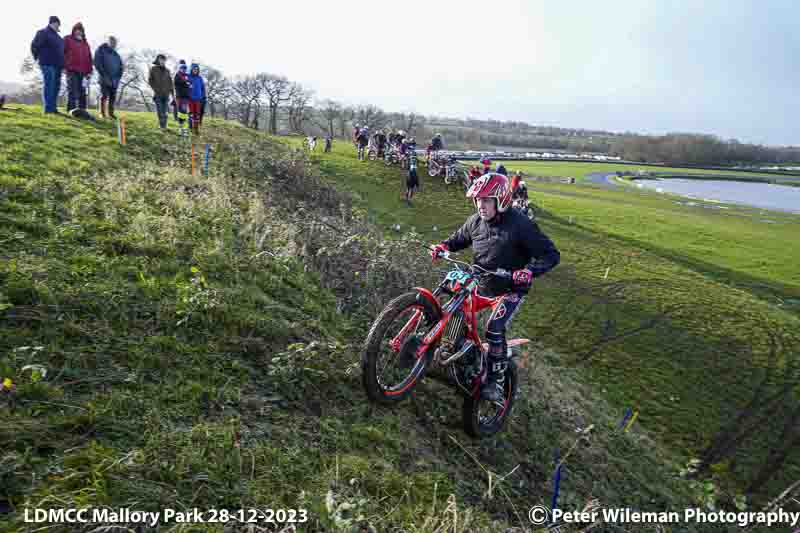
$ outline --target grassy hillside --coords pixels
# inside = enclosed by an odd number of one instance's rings
[[[370,407],[361,389],[357,365],[367,323],[381,302],[411,286],[436,279],[414,241],[430,234],[388,241],[379,226],[389,218],[424,228],[445,219],[434,193],[450,200],[450,192],[430,187],[417,209],[397,208],[399,172],[376,165],[358,165],[342,151],[313,165],[285,145],[232,124],[209,120],[202,141],[213,144],[210,176],[190,175],[189,145],[172,132],[158,132],[153,114],[128,114],[128,146],[118,147],[111,123],[88,124],[61,117],[46,118],[27,106],[23,112],[0,115],[0,375],[5,384],[0,396],[0,531],[32,531],[45,525],[24,523],[23,509],[78,506],[125,507],[140,511],[228,508],[307,508],[310,518],[298,531],[501,531],[511,526],[529,528],[527,508],[551,502],[552,450],[568,451],[559,504],[577,510],[597,499],[601,505],[670,510],[693,505],[697,489],[675,476],[682,462],[647,436],[657,414],[645,410],[629,433],[618,432],[620,391],[608,390],[616,405],[607,405],[596,385],[587,386],[552,348],[557,283],[546,280],[522,323],[546,343],[534,349],[509,431],[488,441],[469,441],[460,430],[460,405],[453,392],[426,382],[413,401],[392,410]],[[223,524],[185,525],[163,524],[158,531],[223,531]],[[352,198],[318,180],[318,170],[330,178],[338,169],[340,188],[353,190]],[[96,525],[52,527],[47,531],[92,530]],[[466,212],[460,204],[450,223]],[[561,248],[572,249],[561,232]],[[720,531],[711,526],[685,530]]]
[[[798,254],[791,245],[799,227],[797,217],[772,212],[768,215],[781,224],[763,224],[758,210],[736,209],[727,212],[678,205],[653,193],[634,191],[609,191],[588,187],[535,184],[534,200],[546,206],[542,226],[562,250],[562,265],[538,282],[538,290],[516,319],[516,328],[560,352],[554,364],[580,369],[582,378],[620,410],[629,404],[640,408],[639,423],[688,457],[699,453],[721,435],[726,426],[750,401],[760,409],[757,434],[741,439],[737,451],[715,466],[719,474],[744,491],[767,460],[769,452],[787,441],[784,424],[798,407],[796,396],[789,395],[784,405],[769,408],[760,401],[783,385],[794,386],[796,357],[799,350],[800,279],[797,273]],[[416,230],[432,243],[444,238],[473,211],[457,186],[446,187],[440,179],[423,178],[423,191],[410,209],[401,202],[399,177],[379,163],[359,163],[353,159],[351,146],[339,145],[332,156],[319,156],[320,168],[331,181],[355,194],[386,229],[399,222],[402,231]],[[786,465],[768,484],[759,488],[761,495],[775,494],[800,474],[800,458],[794,448]]]

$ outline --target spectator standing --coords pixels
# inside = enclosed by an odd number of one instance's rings
[[[189,110],[189,102],[192,88],[187,71],[187,66],[184,60],[180,60],[178,70],[174,78],[175,104],[175,112],[176,120],[179,122],[181,135],[185,135],[189,132],[184,128]]]
[[[201,116],[203,104],[206,98],[206,92],[204,80],[201,76],[198,64],[193,63],[191,67],[189,78],[191,84],[190,101],[189,99],[190,122],[194,134],[200,135]]]
[[[331,152],[332,144],[332,139],[330,135],[329,135],[325,137],[325,143],[324,152],[327,153]]]
[[[170,73],[166,67],[166,58],[164,54],[158,54],[150,69],[149,73],[148,82],[154,94],[153,98],[156,108],[160,129],[166,129],[168,120],[168,104],[170,96],[174,96],[174,88],[172,78]]]
[[[64,66],[66,73],[68,88],[68,96],[67,111],[71,112],[76,109],[86,110],[87,104],[86,89],[93,70],[92,63],[92,53],[86,38],[84,26],[79,22],[73,26],[71,34],[64,38]]]
[[[121,58],[116,50],[118,40],[113,36],[109,36],[107,42],[102,45],[96,50],[94,58],[94,65],[98,73],[101,92],[101,114],[104,118],[109,117],[115,120],[114,108],[116,100],[118,87],[124,71],[124,66]]]
[[[64,42],[60,35],[60,21],[58,17],[51,15],[47,27],[37,32],[31,44],[31,52],[34,58],[39,64],[43,80],[42,96],[44,112],[58,114],[57,105],[58,96],[60,91],[62,71],[64,66]]]

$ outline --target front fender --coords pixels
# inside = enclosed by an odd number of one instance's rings
[[[434,308],[437,312],[440,318],[444,313],[440,303],[430,290],[425,288],[419,287],[415,287],[414,290],[417,291],[417,299],[423,299],[428,301]]]

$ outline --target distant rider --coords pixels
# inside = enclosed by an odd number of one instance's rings
[[[369,130],[367,126],[365,126],[359,130],[356,140],[358,149],[357,154],[359,160],[365,160],[365,150],[369,143]]]

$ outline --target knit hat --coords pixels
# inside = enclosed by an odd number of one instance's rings
[[[183,70],[184,72],[187,68],[187,65],[185,61],[186,60],[180,60],[179,63],[179,70]]]
[[[199,74],[199,64],[195,63],[192,63],[190,70],[190,72],[195,70],[196,68],[198,71]]]
[[[48,24],[51,24],[56,23],[60,24],[60,19],[56,16],[51,16],[50,15]]]
[[[159,59],[163,59],[166,60],[166,56],[163,54],[158,54],[155,59],[153,63],[153,65],[159,66],[158,60],[159,62]]]

